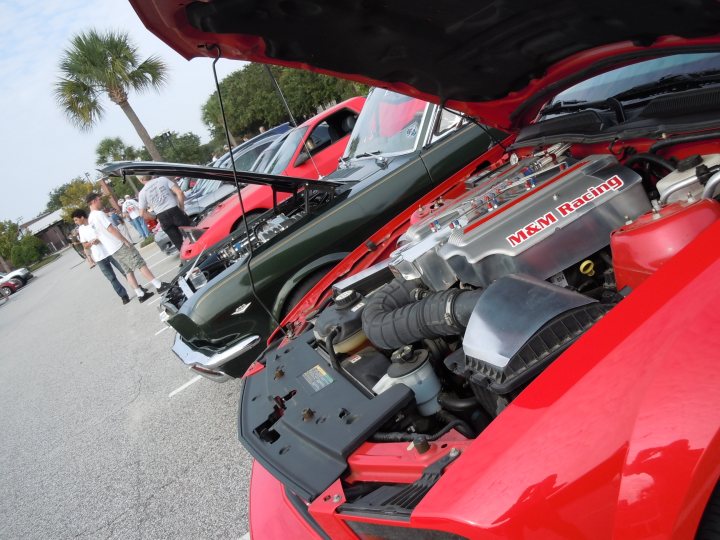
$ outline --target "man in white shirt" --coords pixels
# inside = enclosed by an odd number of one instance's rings
[[[139,195],[139,206],[143,216],[148,219],[152,218],[147,209],[152,208],[162,228],[180,252],[183,239],[178,227],[190,225],[190,219],[184,211],[184,193],[178,186],[166,177],[162,176],[156,177],[144,176],[139,179],[144,185]]]
[[[78,225],[78,236],[80,241],[87,252],[89,250],[96,265],[99,266],[103,274],[110,282],[114,290],[122,300],[123,304],[129,303],[129,296],[126,289],[118,280],[112,267],[115,266],[121,273],[123,271],[119,264],[109,255],[102,245],[96,242],[97,236],[94,230],[88,223],[88,216],[84,209],[76,209],[71,215],[75,224]]]
[[[129,197],[124,199],[119,199],[118,202],[120,205],[124,216],[126,216],[143,239],[149,236],[150,232],[144,219],[140,213],[139,204],[136,200]]]
[[[129,240],[122,235],[101,209],[102,205],[100,197],[97,193],[91,193],[85,198],[91,210],[88,219],[88,224],[94,228],[97,238],[95,243],[101,243],[104,248],[122,267],[128,281],[137,294],[139,302],[143,302],[153,294],[140,287],[134,274],[134,270],[139,270],[156,289],[159,293],[169,288],[169,284],[161,282],[153,275],[142,257]]]

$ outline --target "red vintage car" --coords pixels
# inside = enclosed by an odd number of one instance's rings
[[[720,249],[720,32],[720,4],[713,2],[571,2],[407,2],[381,3],[208,1],[185,4],[132,2],[146,25],[186,57],[215,53],[202,47],[212,43],[233,58],[304,67],[386,87],[459,110],[512,134],[377,232],[326,276],[281,322],[282,330],[247,374],[242,391],[238,426],[241,441],[256,459],[250,490],[250,529],[253,538],[430,538],[434,539],[559,538],[718,538],[720,527],[720,333]]]
[[[365,102],[365,97],[355,97],[327,109],[285,134],[266,150],[269,160],[258,172],[312,179],[324,177],[337,169],[339,159],[345,150],[356,119]],[[197,257],[207,248],[222,240],[243,223],[243,213],[238,196],[231,196],[219,204],[194,227],[181,227],[184,239],[180,252],[181,259],[186,260]],[[244,208],[248,221],[273,207],[273,191],[267,186],[254,185],[243,188],[242,192]],[[291,194],[278,194],[276,203],[286,199]]]

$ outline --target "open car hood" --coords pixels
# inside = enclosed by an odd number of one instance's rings
[[[145,25],[155,34],[187,59],[200,56],[232,58],[313,70],[387,88],[471,114],[484,123],[507,130],[516,129],[533,120],[541,106],[556,93],[570,85],[614,67],[661,55],[719,50],[720,4],[709,0],[668,0],[664,2],[608,0],[588,2],[568,0],[461,1],[399,0],[392,2],[340,2],[329,0],[271,2],[267,0],[215,0],[187,2],[168,0],[129,0]]]
[[[152,162],[154,161],[140,162],[121,161],[109,163],[103,166],[99,171],[106,176],[123,177],[127,175],[159,175],[203,179],[218,180],[224,182],[234,182],[234,172],[230,169],[174,163]],[[245,184],[264,185],[270,186],[278,191],[293,193],[311,183],[315,190],[333,191],[341,184],[325,180],[311,180],[299,178],[242,171],[237,171],[238,181]]]

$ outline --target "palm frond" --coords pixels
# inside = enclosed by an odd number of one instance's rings
[[[99,92],[92,87],[87,85],[83,82],[66,78],[61,78],[56,84],[54,90],[54,95],[59,105],[73,124],[82,130],[89,130],[103,115],[104,109],[99,100]]]

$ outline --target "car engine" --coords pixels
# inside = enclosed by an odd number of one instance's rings
[[[333,285],[333,302],[316,316],[311,336],[297,340],[311,345],[328,369],[344,378],[367,397],[379,396],[400,385],[411,390],[413,404],[371,436],[373,440],[412,440],[419,433],[433,440],[450,425],[468,437],[476,436],[530,381],[662,264],[663,253],[639,256],[639,246],[652,245],[655,238],[678,243],[677,252],[698,231],[694,215],[702,213],[707,226],[720,217],[719,203],[708,198],[720,178],[718,156],[694,156],[692,164],[658,176],[648,190],[648,178],[607,153],[573,157],[568,144],[559,144],[520,156],[513,154],[491,171],[468,178],[464,195],[456,200],[436,201],[431,211],[420,207],[388,260]],[[268,367],[276,369],[269,354]],[[664,201],[651,200],[650,193]]]
[[[231,266],[244,263],[250,254],[250,247],[253,251],[260,248],[275,237],[327,203],[330,197],[327,193],[319,192],[309,189],[307,195],[303,194],[295,198],[291,198],[279,205],[276,211],[269,211],[249,223],[250,236],[248,237],[243,226],[217,245],[204,252],[195,260],[178,274],[165,296],[162,308],[167,317],[179,310],[186,300],[219,274]]]

